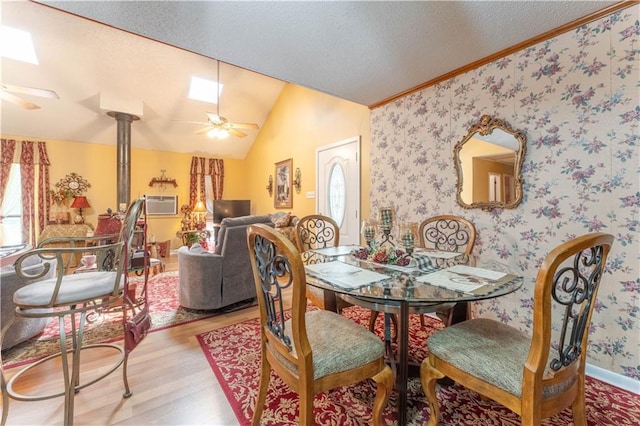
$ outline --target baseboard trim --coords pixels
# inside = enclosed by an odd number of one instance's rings
[[[640,396],[640,382],[629,377],[587,363],[585,367],[585,374],[591,377],[636,394]]]

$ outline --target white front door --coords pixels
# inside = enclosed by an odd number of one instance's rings
[[[317,185],[316,212],[334,219],[340,227],[340,245],[360,244],[359,232],[360,184],[360,137],[358,136],[327,146],[318,148],[316,152],[317,166],[317,175],[316,179]]]

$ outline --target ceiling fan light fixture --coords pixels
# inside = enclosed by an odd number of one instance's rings
[[[225,139],[229,137],[229,132],[225,129],[221,129],[218,133],[218,139]]]
[[[218,136],[219,132],[218,128],[216,127],[213,128],[207,132],[207,136],[210,138],[214,138]]]

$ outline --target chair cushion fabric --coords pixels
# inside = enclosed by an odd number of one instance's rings
[[[318,379],[326,376],[360,367],[384,356],[384,346],[381,339],[363,327],[342,316],[330,311],[319,310],[307,312],[305,317],[307,334],[313,355],[314,379]],[[276,356],[294,373],[298,375],[297,366],[275,352]],[[285,334],[289,336],[293,345],[292,324],[291,319],[285,322]],[[296,352],[295,345],[291,352],[295,356]]]
[[[519,330],[496,321],[484,318],[479,318],[453,325],[433,334],[427,341],[429,352],[450,364],[482,380],[490,383],[520,398],[522,391],[523,367],[528,355],[531,342],[531,338]]]
[[[64,275],[55,305],[67,305],[75,302],[96,299],[110,295],[114,290],[116,275],[116,271],[97,271],[68,275]],[[53,291],[56,285],[56,278],[46,280],[37,282],[26,286],[16,291],[14,294],[13,300],[16,305],[24,308],[49,306]],[[120,289],[122,289],[124,282],[124,276],[120,281]]]

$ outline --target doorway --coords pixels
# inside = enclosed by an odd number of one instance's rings
[[[358,136],[316,149],[316,156],[317,174],[316,179],[317,185],[316,212],[334,219],[340,227],[340,245],[359,245],[360,241],[359,229],[360,209],[360,137]]]

